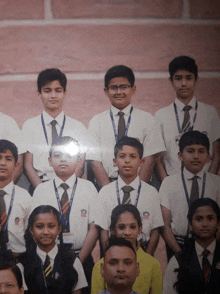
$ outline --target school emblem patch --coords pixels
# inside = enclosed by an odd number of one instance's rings
[[[59,274],[60,273],[56,272],[54,278],[57,279],[59,278]]]
[[[16,217],[15,220],[15,225],[19,225],[20,220],[19,217]]]
[[[220,261],[218,261],[216,265],[216,268],[219,269],[220,269]]]
[[[149,216],[150,214],[146,211],[144,212],[143,213],[143,219],[148,220],[149,220]]]
[[[88,212],[84,209],[82,209],[81,212],[81,217],[86,217],[87,213]]]

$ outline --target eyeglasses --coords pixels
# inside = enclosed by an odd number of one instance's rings
[[[14,289],[18,284],[16,283],[17,284],[7,283],[1,283],[0,286],[0,290],[2,290],[4,285],[5,289],[10,290]]]
[[[117,86],[118,85],[113,85],[108,87],[107,89],[108,89],[110,94],[114,94],[118,92],[118,90],[119,88],[121,92],[124,93],[130,88],[131,88],[131,86],[126,84],[124,84]]]

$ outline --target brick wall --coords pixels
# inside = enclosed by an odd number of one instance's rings
[[[168,79],[167,67],[169,62],[177,55],[188,55],[196,59],[200,73],[200,78],[196,91],[196,97],[203,102],[213,105],[220,111],[220,60],[219,56],[220,48],[220,2],[215,0],[160,0],[156,1],[144,0],[24,0],[18,1],[10,0],[0,0],[0,26],[1,46],[0,51],[1,61],[0,65],[1,111],[15,118],[20,127],[25,120],[41,112],[42,106],[37,94],[36,80],[38,72],[49,67],[57,67],[66,73],[68,78],[67,95],[64,107],[66,114],[81,121],[87,126],[91,117],[109,107],[109,103],[103,92],[103,77],[108,68],[117,64],[124,64],[133,68],[136,76],[137,91],[132,103],[137,107],[154,114],[156,110],[172,102],[175,96]]]

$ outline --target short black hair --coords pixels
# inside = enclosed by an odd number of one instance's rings
[[[128,145],[126,146],[130,146],[136,148],[139,154],[141,160],[143,156],[143,144],[141,143],[135,138],[124,136],[115,144],[114,149],[114,155],[116,159],[117,157],[118,151],[123,149],[123,146]]]
[[[211,206],[216,214],[217,216],[217,220],[220,221],[220,210],[218,204],[213,200],[209,198],[200,198],[196,200],[191,204],[190,203],[188,214],[187,216],[189,223],[192,223],[192,219],[195,212],[197,208],[205,206]]]
[[[1,141],[0,139],[0,153],[2,153],[8,150],[10,150],[15,160],[15,164],[18,160],[18,150],[15,144],[10,141],[2,139]]]
[[[171,82],[173,79],[173,77],[176,71],[181,70],[186,70],[194,74],[195,78],[195,80],[197,80],[198,74],[198,68],[196,64],[194,59],[190,57],[186,56],[178,56],[171,61],[169,65],[169,71]]]
[[[38,91],[40,93],[43,86],[50,82],[57,80],[61,83],[60,84],[63,88],[64,92],[66,92],[66,88],[67,80],[66,75],[59,70],[60,69],[54,68],[50,68],[44,70],[39,73],[37,81]]]
[[[106,254],[106,253],[110,248],[114,246],[126,247],[130,248],[134,253],[136,257],[136,253],[133,246],[132,246],[131,242],[121,237],[111,236],[108,241],[108,244],[105,250],[104,255]]]
[[[21,272],[18,266],[16,265],[12,265],[12,263],[6,263],[2,262],[4,263],[0,264],[0,271],[5,270],[11,270],[11,271],[14,275],[17,281],[17,282],[19,289],[21,289],[23,285],[22,276]]]
[[[179,143],[179,151],[182,152],[183,152],[184,148],[187,146],[195,144],[202,145],[206,147],[207,151],[208,152],[209,152],[210,144],[208,137],[205,134],[198,131],[187,131],[189,132],[185,132],[181,137]]]
[[[53,152],[54,148],[58,146],[64,146],[70,144],[71,142],[78,146],[79,150],[78,154],[77,155],[79,158],[80,154],[80,148],[79,144],[77,140],[69,136],[65,136],[61,137],[58,137],[54,144],[53,145],[52,144],[49,152],[49,156],[51,159]]]
[[[134,85],[135,81],[135,77],[133,72],[132,69],[126,66],[122,65],[118,65],[111,68],[106,72],[104,80],[105,86],[105,88],[108,88],[109,83],[111,79],[118,77],[122,77],[127,78],[132,88]]]

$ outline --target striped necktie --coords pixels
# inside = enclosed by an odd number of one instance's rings
[[[7,219],[6,206],[4,198],[4,195],[7,193],[3,190],[0,190],[0,225],[2,229]]]
[[[195,200],[199,199],[199,191],[198,180],[196,179],[200,178],[198,176],[194,176],[191,180],[192,180],[192,184],[190,198],[190,204],[192,204]]]
[[[125,125],[124,112],[119,111],[118,113],[119,117],[118,126],[118,140],[119,140],[124,136],[125,130]]]
[[[66,214],[69,208],[69,200],[67,190],[69,187],[66,183],[62,183],[60,186],[64,189],[64,191],[61,198],[61,202],[62,212],[64,216],[64,218],[66,218]],[[68,226],[63,226],[63,231],[65,232],[69,232],[70,230],[69,225],[69,221],[67,225]]]
[[[129,204],[131,202],[130,193],[133,189],[134,190],[131,186],[124,186],[122,189],[124,193],[123,200],[122,199],[122,204]]]
[[[210,263],[208,259],[208,255],[210,254],[210,251],[206,249],[202,252],[203,257],[202,262],[202,268],[204,275],[205,282],[206,284],[208,280],[211,267]]]
[[[49,256],[48,255],[47,253],[46,257],[45,262],[43,267],[45,275],[46,281],[47,281],[47,285],[49,284],[52,277],[52,269]]]
[[[182,133],[189,131],[190,127],[190,116],[189,111],[192,107],[190,105],[186,105],[183,109],[184,113],[184,118],[182,126]]]

